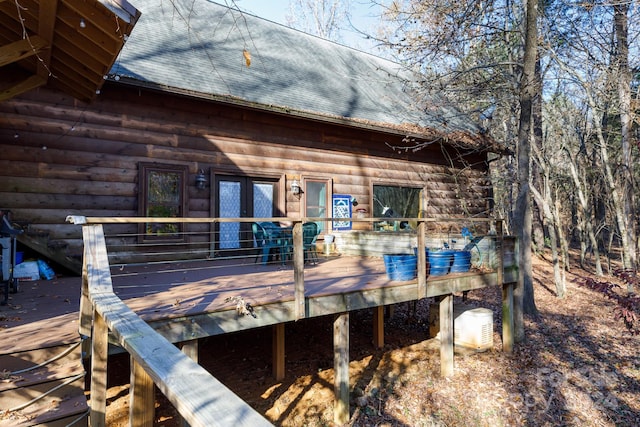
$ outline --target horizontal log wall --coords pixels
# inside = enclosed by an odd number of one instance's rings
[[[210,170],[217,174],[294,179],[332,179],[334,194],[352,194],[359,202],[358,208],[372,212],[370,192],[373,184],[424,186],[428,200],[427,215],[431,217],[487,216],[490,208],[486,156],[481,154],[467,155],[465,164],[452,162],[453,150],[445,156],[442,146],[435,144],[417,152],[394,151],[389,147],[401,145],[402,135],[388,134],[236,107],[107,84],[98,99],[91,104],[85,104],[58,92],[42,89],[0,103],[0,208],[12,210],[14,219],[65,243],[71,252],[81,254],[81,236],[78,228],[64,222],[67,215],[105,216],[138,216],[138,165],[142,162],[183,165],[189,168],[188,215],[192,217],[214,217],[209,191],[197,190],[193,183],[199,169]],[[280,201],[282,214],[295,217],[301,214],[301,202],[287,191]],[[136,227],[114,224],[106,233],[137,233]],[[190,231],[207,231],[206,225],[200,225]]]

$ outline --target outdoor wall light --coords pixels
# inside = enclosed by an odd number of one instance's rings
[[[294,195],[299,195],[303,193],[303,192],[300,185],[298,181],[294,179],[291,184],[291,190]]]
[[[198,173],[195,178],[195,187],[200,190],[202,190],[206,188],[207,179],[203,169],[200,169]]]

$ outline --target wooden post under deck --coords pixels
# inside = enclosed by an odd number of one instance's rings
[[[274,378],[278,381],[285,379],[285,323],[279,323],[272,326],[272,338],[273,350],[272,354],[273,374]]]
[[[293,240],[293,248],[294,252],[293,256],[294,272],[294,286],[295,312],[296,320],[302,319],[306,317],[304,287],[304,254],[303,231],[302,222],[295,222],[293,226],[292,236]]]
[[[440,344],[441,376],[446,377],[453,375],[454,367],[454,333],[453,329],[454,325],[453,306],[453,294],[443,295],[439,305]]]
[[[199,358],[199,354],[198,339],[182,342],[179,346],[182,352],[186,355],[192,360],[198,362]]]
[[[378,306],[373,308],[373,336],[374,346],[377,348],[382,348],[384,345],[384,316],[385,306]]]
[[[196,340],[192,340],[180,343],[181,351],[191,359],[197,363],[199,359],[199,346],[197,338]],[[180,423],[182,427],[188,427],[191,425],[181,416],[181,421]]]
[[[134,427],[153,427],[155,415],[155,388],[153,380],[140,364],[137,363],[133,357],[131,357],[130,388],[129,426]]]
[[[90,410],[90,423],[91,427],[106,427],[107,378],[108,337],[108,328],[104,318],[94,310],[93,321],[93,329],[92,342],[91,361]]]
[[[502,288],[502,329],[503,351],[510,353],[513,351],[514,333],[514,300],[513,295],[514,287],[514,283],[504,283],[504,238],[502,230],[502,221],[497,221],[498,241],[500,246],[498,249],[499,264],[498,269],[498,283]],[[516,245],[515,255],[520,254]]]
[[[87,272],[86,257],[83,256],[83,265],[79,311],[79,334],[83,337],[90,337],[91,335],[93,308],[92,304],[89,298],[89,288]],[[83,358],[88,358],[91,354],[91,341],[87,339],[84,339],[82,345],[82,350]]]
[[[333,328],[334,350],[334,369],[335,373],[334,384],[334,390],[336,402],[334,408],[334,422],[339,425],[345,425],[349,420],[350,415],[349,402],[349,312],[337,314],[334,320]]]
[[[425,235],[426,225],[423,221],[418,224],[417,235],[417,276],[418,292],[417,299],[419,300],[427,297],[427,286],[426,282],[427,278],[426,262]]]
[[[502,325],[503,351],[510,353],[513,351],[513,332],[514,328],[513,307],[513,283],[503,284],[502,293]]]

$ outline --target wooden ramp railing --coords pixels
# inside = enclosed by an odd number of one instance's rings
[[[81,316],[92,319],[91,350],[90,423],[92,427],[106,426],[107,357],[109,332],[131,356],[130,426],[152,426],[154,415],[154,384],[159,388],[189,425],[206,427],[217,426],[272,426],[268,421],[210,374],[171,343],[157,333],[131,310],[114,294],[102,225],[83,225],[83,236],[85,245],[83,267],[83,297],[81,303]]]

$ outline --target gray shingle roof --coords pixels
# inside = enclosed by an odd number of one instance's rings
[[[406,129],[406,133],[439,136],[447,135],[450,139],[475,144],[487,142],[473,122],[451,107],[444,107],[444,102],[433,103],[427,108],[420,108],[410,88],[413,76],[399,64],[350,48],[205,0],[135,0],[135,5],[142,15],[112,69],[110,77],[125,82],[204,97],[246,103],[262,108],[290,110],[319,116],[344,119],[400,130]],[[243,51],[250,53],[251,65],[247,67]]]

